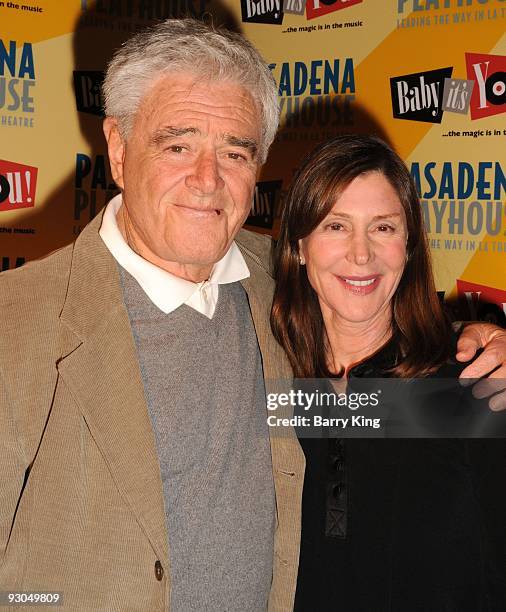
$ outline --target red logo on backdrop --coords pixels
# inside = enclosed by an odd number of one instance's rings
[[[16,209],[33,207],[35,204],[35,197],[37,176],[38,168],[4,160],[0,160],[0,211],[7,211]]]
[[[465,300],[473,317],[482,319],[487,318],[480,315],[487,314],[485,311],[489,305],[495,304],[499,313],[506,315],[506,290],[498,289],[458,279],[456,280],[458,296]]]
[[[476,81],[472,92],[470,104],[471,119],[479,119],[488,116],[496,115],[506,112],[506,56],[484,54],[466,53],[466,57],[467,79]]]
[[[306,15],[308,20],[328,14],[338,10],[346,8],[362,2],[362,0],[307,0],[306,5]]]

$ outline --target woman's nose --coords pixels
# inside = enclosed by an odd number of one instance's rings
[[[350,246],[347,257],[350,261],[358,265],[363,265],[368,263],[373,255],[372,246],[367,233],[359,232],[354,232],[350,238]]]

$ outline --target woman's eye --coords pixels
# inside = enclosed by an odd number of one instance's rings
[[[378,231],[383,232],[390,232],[394,231],[394,228],[392,226],[386,225],[381,225],[377,227]]]
[[[328,226],[329,228],[330,229],[334,231],[339,231],[345,228],[339,223],[333,223]]]

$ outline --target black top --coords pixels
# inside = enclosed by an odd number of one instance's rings
[[[303,499],[301,554],[295,608],[296,612],[504,612],[506,608],[506,445],[504,439],[300,439],[307,463]],[[391,345],[352,371],[349,376],[382,377],[394,358]],[[464,365],[454,361],[440,369],[434,376],[457,378]]]

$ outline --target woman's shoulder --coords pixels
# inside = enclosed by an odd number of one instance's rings
[[[352,368],[349,373],[350,376],[360,378],[364,377],[385,378],[396,377],[392,373],[392,369],[402,362],[403,358],[398,340],[394,336],[384,345],[372,355]],[[449,355],[445,362],[441,364],[430,373],[421,378],[458,378],[464,369],[482,353],[481,348],[470,361],[464,362],[458,361],[456,357],[457,351],[457,345],[461,330],[457,330],[451,329],[449,336],[450,340]]]

